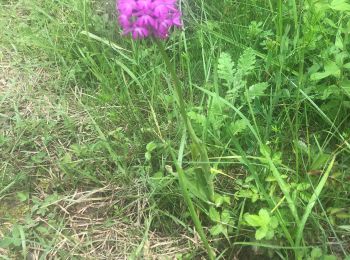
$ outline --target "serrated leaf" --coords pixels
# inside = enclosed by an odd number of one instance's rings
[[[218,207],[222,205],[223,203],[223,196],[222,196],[219,194],[215,194],[214,196],[214,200],[216,207]]]
[[[248,90],[248,95],[249,99],[255,99],[256,97],[263,96],[266,89],[267,89],[268,85],[266,82],[262,82],[264,83],[258,83],[251,86]]]
[[[229,196],[223,196],[224,203],[225,203],[229,205],[231,204],[231,200]]]
[[[231,215],[229,210],[226,209],[222,211],[221,216],[221,222],[225,224],[229,224],[231,221]]]
[[[213,226],[210,230],[210,232],[212,236],[216,236],[220,234],[225,232],[225,228],[220,224]]]
[[[269,229],[266,234],[265,239],[269,240],[273,238],[274,236],[274,230],[270,229]]]
[[[308,183],[304,183],[306,182],[298,184],[296,189],[299,191],[305,191],[307,190],[312,186]]]
[[[252,202],[254,203],[259,199],[259,195],[256,193],[254,193],[251,198]]]
[[[246,75],[250,73],[255,69],[256,57],[254,50],[250,48],[247,48],[240,57],[238,63],[238,70],[243,74],[241,75]]]
[[[220,222],[220,214],[214,207],[210,207],[209,212],[209,216],[212,221],[216,222]]]
[[[261,223],[261,226],[266,226],[268,225],[270,221],[270,217],[269,212],[265,209],[260,209],[259,214],[260,219]]]
[[[270,224],[271,228],[276,229],[277,228],[279,223],[278,224],[278,220],[274,215],[271,219]]]
[[[242,119],[236,121],[231,123],[229,127],[230,131],[232,135],[236,135],[242,132],[247,128],[248,124],[246,120]]]
[[[197,113],[193,111],[191,111],[187,113],[188,117],[194,122],[201,125],[204,125],[206,121],[206,117],[204,115]]]
[[[267,227],[260,227],[257,231],[256,229],[255,237],[257,240],[261,240],[262,239],[267,235],[268,229]]]
[[[218,60],[218,66],[217,71],[218,69],[218,76],[221,80],[225,81],[225,85],[229,88],[232,84],[234,80],[234,75],[236,70],[234,68],[234,63],[231,58],[231,57],[228,53],[224,52],[222,52]]]

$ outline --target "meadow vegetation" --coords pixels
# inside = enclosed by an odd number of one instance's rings
[[[349,259],[350,247],[350,2],[346,0],[204,0],[181,0],[184,28],[175,30],[164,43],[165,50],[180,80],[189,121],[208,154],[209,163],[205,162],[186,127],[176,100],[174,83],[158,45],[152,40],[135,41],[120,34],[114,0],[0,0],[0,258],[7,259],[167,259]],[[210,180],[203,178],[204,168],[210,171]]]

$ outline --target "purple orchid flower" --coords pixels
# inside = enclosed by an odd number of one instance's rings
[[[181,18],[181,13],[178,9],[176,4],[177,0],[117,0],[117,8],[119,15],[119,23],[123,30],[124,34],[131,34],[134,39],[142,39],[150,36],[154,36],[158,38],[164,39],[168,37],[170,28],[175,27],[182,27]]]

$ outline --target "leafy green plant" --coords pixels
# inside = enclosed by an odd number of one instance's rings
[[[312,249],[310,255],[305,259],[310,260],[316,260],[320,259],[327,260],[336,260],[338,259],[337,256],[334,255],[324,254],[321,248],[317,247],[316,247]]]
[[[230,210],[224,208],[221,212],[219,211],[214,207],[210,207],[209,212],[209,217],[214,223],[210,230],[210,234],[213,236],[217,236],[221,234],[225,236],[228,241],[229,239],[229,233],[231,233],[234,226],[234,219],[232,215]]]
[[[254,215],[247,213],[244,216],[245,223],[250,226],[253,227],[257,228],[255,235],[255,238],[258,240],[266,239],[269,240],[275,237],[275,230],[277,229],[278,225],[278,221],[276,217],[275,216],[271,216],[267,209],[261,208],[258,214],[259,215]]]

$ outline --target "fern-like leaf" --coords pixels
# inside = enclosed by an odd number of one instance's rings
[[[258,83],[253,85],[248,89],[247,94],[248,98],[251,100],[257,98],[255,97],[263,96],[265,91],[268,87],[268,83],[264,82],[260,83]]]
[[[255,68],[256,60],[256,56],[253,50],[254,49],[249,48],[247,49],[246,49],[240,57],[238,63],[238,72],[239,70],[242,74],[243,75],[247,75],[251,73]]]
[[[234,63],[231,58],[231,57],[228,53],[224,52],[222,52],[218,60],[218,77],[226,83],[223,84],[229,88],[230,88],[234,80],[234,75],[236,70],[234,68]]]

